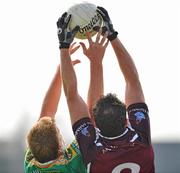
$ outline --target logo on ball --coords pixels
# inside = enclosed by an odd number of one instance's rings
[[[81,26],[75,37],[79,39],[86,39],[86,32],[89,32],[91,35],[92,36],[96,34],[96,31],[93,30],[94,27],[97,26],[101,27],[102,25],[103,20],[99,13],[96,12],[97,8],[94,4],[88,3],[81,3],[73,6],[68,9],[68,14],[70,14],[72,15],[71,20],[69,24],[69,28],[72,29],[77,25]]]

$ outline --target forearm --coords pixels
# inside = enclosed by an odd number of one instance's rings
[[[75,72],[70,59],[69,51],[65,49],[60,49],[61,55],[61,71],[63,83],[64,91],[65,93],[68,106],[72,124],[73,124],[76,122],[80,119],[86,117],[88,117],[88,112],[86,104],[83,100],[79,95],[77,89],[77,81]]]
[[[90,115],[92,115],[92,108],[100,97],[101,96],[103,95],[104,91],[103,74],[103,69],[102,62],[98,63],[90,63],[90,81],[88,93],[88,104]]]
[[[141,85],[136,67],[131,57],[127,51],[118,38],[117,38],[111,42],[113,48],[117,57],[118,62],[121,70],[124,76],[126,83],[125,98],[125,102],[128,107],[131,104],[139,102],[145,102],[145,100],[143,92]]]
[[[116,39],[114,39],[111,43],[112,46],[114,50],[117,57],[118,62],[121,70],[123,74],[126,81],[126,82],[130,83],[137,82],[139,79],[138,73],[135,65],[132,58],[131,57],[121,42],[117,37]]]
[[[40,118],[44,116],[49,116],[53,118],[54,118],[57,111],[59,100],[60,99],[62,83],[60,73],[60,66],[58,66],[54,77],[45,96],[42,106],[40,116]]]
[[[64,91],[67,98],[73,97],[75,93],[76,95],[77,93],[76,94],[77,91],[77,81],[74,69],[72,64],[71,61],[69,53],[69,50],[67,49],[60,49],[61,57],[61,75],[62,75]]]

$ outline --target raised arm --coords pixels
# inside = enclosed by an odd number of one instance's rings
[[[57,69],[55,74],[47,91],[42,104],[41,111],[39,119],[45,116],[48,116],[54,118],[57,111],[58,106],[61,94],[62,85],[60,65],[58,65]],[[69,53],[72,54],[80,47],[78,46],[74,47],[74,44],[72,44],[72,45],[69,49]],[[74,65],[80,62],[79,60],[74,60],[76,61],[72,61],[73,66]]]
[[[126,82],[125,101],[126,105],[128,106],[131,104],[139,102],[145,102],[143,91],[141,85],[136,67],[133,61],[133,60],[125,48],[118,38],[117,38],[111,42],[113,48],[117,57],[118,62],[121,70],[124,76]]]
[[[73,40],[75,35],[80,27],[76,27],[71,31],[67,31],[68,24],[70,20],[71,16],[67,16],[67,13],[64,13],[59,19],[57,23],[58,30],[58,34],[60,47],[61,68],[63,83],[64,90],[69,110],[72,124],[73,124],[80,119],[84,117],[88,117],[88,111],[87,106],[83,99],[79,96],[77,88],[77,81],[75,72],[71,62],[70,55],[68,49]]]
[[[137,70],[135,65],[131,57],[123,45],[117,37],[117,33],[118,34],[114,29],[112,23],[110,19],[107,11],[102,7],[98,7],[99,11],[99,12],[102,16],[104,20],[104,22],[109,34],[108,37],[115,52],[119,65],[120,68],[124,76],[126,82],[125,101],[126,105],[128,106],[131,104],[139,102],[145,102],[143,91],[141,86]]]
[[[87,56],[90,61],[90,82],[89,86],[88,95],[87,101],[89,110],[91,117],[92,121],[93,119],[92,112],[92,108],[97,101],[104,93],[103,73],[103,67],[102,63],[105,51],[108,44],[108,41],[106,41],[107,35],[106,33],[101,39],[101,31],[99,31],[96,37],[96,39],[94,43],[93,41],[88,33],[87,32],[88,43],[89,41],[89,46],[87,49],[84,43],[80,42],[81,45],[83,49],[83,53]]]
[[[39,119],[45,116],[48,116],[54,118],[56,113],[59,101],[61,94],[61,90],[62,84],[60,70],[60,65],[58,65],[56,72],[50,85],[45,96],[43,101],[40,115]]]

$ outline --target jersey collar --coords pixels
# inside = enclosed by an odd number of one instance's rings
[[[113,137],[109,137],[103,136],[100,132],[99,135],[100,136],[105,139],[110,139],[111,140],[119,138],[123,136],[128,132],[128,128],[125,129],[125,130],[121,135]]]

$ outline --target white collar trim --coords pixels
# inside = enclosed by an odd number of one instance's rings
[[[108,139],[112,139],[110,140],[115,139],[116,139],[123,136],[128,132],[128,128],[126,128],[126,129],[121,135],[113,137],[109,137],[103,136],[100,132],[99,135],[100,136],[103,138]]]

